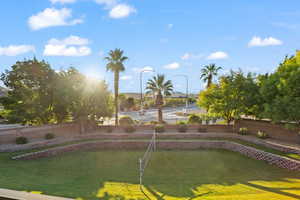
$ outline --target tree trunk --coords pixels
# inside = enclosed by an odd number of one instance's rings
[[[212,77],[213,76],[209,75],[207,83],[207,87],[205,88],[209,88],[212,82]]]
[[[163,119],[162,106],[158,106],[158,121],[161,123],[163,123]]]
[[[118,97],[119,81],[119,73],[117,70],[114,74],[114,93],[115,109],[115,126],[118,126],[118,114],[119,108],[118,101]]]

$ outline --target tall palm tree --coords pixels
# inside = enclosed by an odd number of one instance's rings
[[[201,73],[200,78],[201,79],[205,82],[207,82],[207,88],[209,88],[212,82],[213,78],[213,77],[218,75],[218,71],[222,69],[222,67],[219,67],[214,64],[210,64],[205,66],[201,69]]]
[[[158,109],[158,120],[161,124],[163,122],[162,105],[163,107],[164,101],[164,96],[170,96],[173,91],[173,86],[171,80],[169,80],[165,81],[165,76],[161,74],[157,74],[159,75],[153,76],[153,78],[148,80],[146,89],[147,91],[147,93],[153,93],[151,94],[155,95],[155,103]]]
[[[118,113],[119,109],[118,100],[119,80],[119,73],[126,70],[123,63],[129,58],[123,55],[124,52],[120,49],[116,49],[110,51],[107,57],[105,57],[105,60],[109,61],[108,62],[106,66],[107,71],[110,71],[114,73],[114,95],[115,113],[115,124],[117,127],[118,123]]]

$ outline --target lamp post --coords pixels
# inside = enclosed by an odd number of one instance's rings
[[[189,93],[188,95],[189,90],[188,92],[189,83],[188,76],[183,74],[178,74],[180,75],[174,75],[176,76],[180,76],[185,78],[186,80],[186,106],[185,113],[187,113],[188,109],[188,97]]]
[[[140,71],[140,115],[144,114],[143,113],[143,88],[142,84],[143,86],[142,74],[145,72],[154,72],[153,68],[152,70],[150,69],[144,69]]]

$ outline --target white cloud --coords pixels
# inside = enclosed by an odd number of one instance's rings
[[[134,7],[124,4],[119,4],[115,6],[110,10],[109,15],[112,18],[116,19],[128,17],[131,14],[136,13],[136,9]]]
[[[28,23],[29,25],[32,30],[37,30],[48,27],[59,26],[69,26],[78,24],[83,23],[83,19],[71,19],[72,17],[72,10],[70,9],[65,8],[59,9],[51,8],[47,8],[43,11],[38,13],[39,14],[34,15],[29,18]]]
[[[24,54],[30,52],[35,52],[35,47],[31,45],[10,45],[6,47],[1,47],[0,45],[0,56],[16,56],[22,54]]]
[[[91,50],[90,48],[85,46],[80,47],[61,45],[53,45],[49,44],[45,46],[44,53],[45,56],[86,56],[91,54]]]
[[[174,25],[173,24],[169,24],[167,25],[168,29],[172,29]]]
[[[72,35],[62,40],[60,40],[53,38],[48,41],[48,44],[57,45],[85,45],[89,44],[89,40],[85,38],[82,38],[78,36],[76,36]]]
[[[171,70],[175,69],[178,69],[180,66],[180,64],[176,62],[172,63],[169,64],[164,66],[165,69],[173,69]]]
[[[214,60],[227,59],[229,57],[227,53],[221,51],[217,51],[217,52],[212,53],[206,58],[209,60]]]
[[[203,55],[201,54],[195,54],[189,53],[185,53],[182,57],[181,55],[181,59],[184,60],[199,59],[203,57]]]
[[[54,4],[57,3],[65,4],[68,3],[74,3],[77,1],[75,0],[49,0],[52,1],[50,2]]]
[[[116,0],[95,0],[95,2],[99,4],[103,4],[107,6],[108,7],[110,7],[116,5],[118,1]]]
[[[132,76],[128,75],[123,75],[125,76],[121,76],[120,79],[123,80],[128,80],[132,79]]]
[[[44,54],[46,56],[86,56],[91,54],[91,49],[85,45],[89,44],[89,40],[85,38],[83,38],[76,36],[71,35],[71,36],[61,40],[53,38],[49,40],[47,44],[45,45]]]
[[[281,45],[284,43],[278,39],[272,37],[264,38],[265,39],[255,36],[250,40],[250,42],[248,44],[249,47],[253,47],[257,46],[261,47],[268,46],[274,46]]]

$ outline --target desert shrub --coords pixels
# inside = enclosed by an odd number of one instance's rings
[[[121,126],[132,125],[134,124],[134,120],[129,116],[123,116],[119,119],[119,123]]]
[[[182,121],[178,121],[177,124],[178,125],[186,125],[188,123],[186,121],[180,120]]]
[[[16,144],[27,144],[28,143],[28,139],[26,137],[22,136],[18,137],[16,139]]]
[[[201,124],[202,122],[202,121],[201,117],[195,114],[191,114],[188,118],[188,123],[191,124]]]
[[[257,137],[261,139],[265,139],[268,138],[268,134],[266,132],[262,131],[258,131],[257,133]]]
[[[207,132],[207,129],[199,126],[197,130],[199,133]]]
[[[246,127],[242,127],[238,130],[238,134],[243,135],[247,135],[248,133],[248,129]]]
[[[114,129],[114,128],[110,126],[106,128],[106,132],[108,133],[112,133]]]
[[[160,124],[157,124],[154,129],[155,129],[156,134],[157,133],[161,133],[165,132],[165,128],[164,125]]]
[[[51,133],[47,133],[46,135],[45,133],[45,139],[47,140],[54,139],[55,138],[55,134]]]
[[[187,132],[188,128],[186,124],[179,124],[179,126],[177,128],[178,132],[183,133]]]
[[[124,129],[125,132],[128,133],[132,133],[136,131],[136,128],[133,126],[125,126]]]
[[[149,123],[152,125],[156,125],[160,123],[157,121],[150,121]]]

